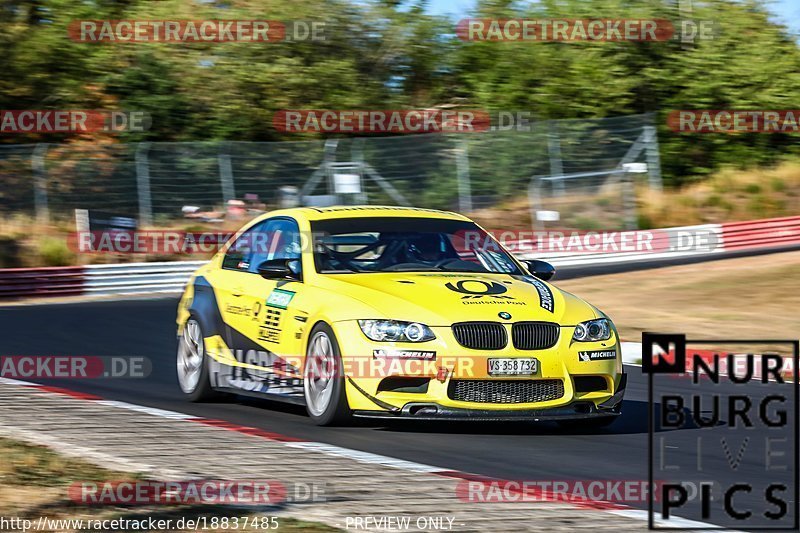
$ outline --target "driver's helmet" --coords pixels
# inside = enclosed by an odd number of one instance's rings
[[[426,262],[433,262],[441,260],[446,257],[445,247],[440,235],[436,233],[423,233],[408,242],[408,255],[413,259]]]

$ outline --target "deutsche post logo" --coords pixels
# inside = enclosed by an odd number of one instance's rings
[[[495,282],[488,282],[481,280],[461,280],[454,284],[449,282],[444,285],[450,290],[459,293],[466,294],[461,299],[478,299],[486,297],[491,298],[511,300],[515,298],[503,294],[507,292],[507,288],[502,284]]]

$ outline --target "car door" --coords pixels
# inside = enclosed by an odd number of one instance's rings
[[[258,240],[265,225],[265,221],[256,224],[240,234],[227,249],[214,275],[213,285],[222,324],[221,336],[225,345],[215,347],[219,357],[218,361],[226,366],[219,369],[219,386],[246,389],[252,389],[251,376],[247,368],[247,359],[256,360],[255,352],[260,348],[252,339],[249,334],[250,325],[260,310],[253,307],[246,295],[246,287],[257,277],[251,268],[252,257],[259,245]]]
[[[289,261],[300,275],[301,261],[301,243],[297,222],[287,216],[265,220],[251,238],[247,277],[242,293],[238,298],[243,308],[249,311],[241,322],[242,332],[248,339],[248,348],[236,356],[244,364],[242,376],[251,382],[243,385],[251,390],[276,394],[292,394],[301,390],[299,379],[294,377],[297,373],[294,363],[296,359],[295,355],[296,333],[301,324],[293,318],[292,313],[296,311],[296,300],[303,287],[302,282],[293,280],[267,279],[258,274],[258,267],[262,262],[280,259]]]

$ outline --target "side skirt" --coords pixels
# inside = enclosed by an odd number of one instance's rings
[[[214,390],[235,395],[257,398],[305,406],[305,400],[302,395],[296,396],[264,392],[249,391],[237,388],[229,387],[214,387]]]

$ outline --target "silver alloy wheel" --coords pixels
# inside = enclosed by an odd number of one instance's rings
[[[320,416],[327,410],[332,397],[336,375],[336,358],[330,338],[325,332],[320,331],[315,334],[309,344],[304,374],[304,389],[307,408],[314,416]]]
[[[177,358],[177,369],[179,384],[184,393],[190,394],[195,391],[199,383],[204,357],[204,350],[203,341],[199,324],[196,320],[190,319],[184,328],[182,338],[179,346]]]

